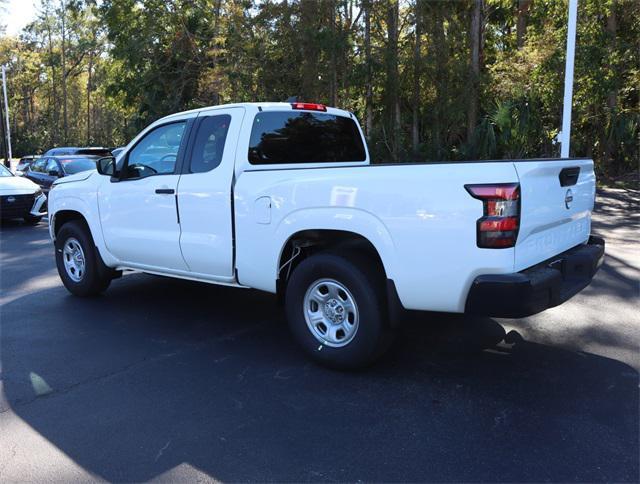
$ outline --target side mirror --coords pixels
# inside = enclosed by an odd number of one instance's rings
[[[48,170],[48,175],[54,177],[60,177],[61,175],[61,173],[59,171],[55,170],[50,170],[49,172]]]
[[[99,174],[104,175],[110,176],[114,176],[115,172],[115,158],[110,156],[108,157],[100,158],[96,163],[96,167]]]

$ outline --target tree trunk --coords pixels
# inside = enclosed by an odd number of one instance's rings
[[[398,161],[400,137],[401,119],[399,93],[398,47],[398,34],[399,4],[398,0],[388,0],[387,11],[387,51],[386,68],[387,84],[386,88],[387,106],[387,113],[392,135],[389,141],[393,161]]]
[[[67,97],[67,80],[66,59],[66,0],[61,0],[61,56],[62,78],[63,126],[63,143],[67,145],[68,139],[68,120]]]
[[[329,3],[330,10],[329,15],[330,28],[332,41],[331,58],[330,89],[330,102],[332,106],[338,106],[338,98],[337,94],[338,90],[338,82],[337,73],[338,69],[337,60],[337,49],[341,44],[340,40],[336,36],[336,7],[335,0],[331,0]]]
[[[367,137],[371,136],[373,121],[373,102],[372,73],[371,44],[371,5],[370,0],[364,0],[363,5],[365,20],[365,63],[366,69],[365,92],[365,130]]]
[[[471,14],[470,31],[470,53],[469,76],[469,97],[467,117],[467,140],[471,141],[474,132],[477,125],[479,99],[479,84],[480,70],[481,48],[481,40],[482,34],[481,29],[483,4],[483,0],[474,0]]]
[[[56,73],[55,64],[53,56],[53,45],[51,27],[51,20],[47,12],[46,22],[47,26],[48,52],[49,56],[49,63],[51,70],[51,93],[48,106],[49,110],[52,115],[53,119],[50,120],[51,136],[50,134],[49,144],[53,146],[57,145],[59,129],[58,126],[57,92],[56,79]]]
[[[518,0],[517,20],[516,24],[516,28],[517,48],[520,49],[524,46],[524,42],[526,37],[527,23],[528,12],[532,0]]]
[[[414,155],[418,153],[420,141],[419,123],[420,107],[420,84],[421,62],[421,37],[422,33],[421,28],[422,24],[420,4],[421,0],[416,0],[414,13],[415,19],[415,28],[414,50],[413,95],[412,145]]]
[[[609,52],[610,56],[614,55],[616,48],[617,25],[616,8],[616,1],[612,0],[611,9],[606,21],[606,28],[609,38]],[[614,85],[609,92],[607,98],[607,105],[610,110],[614,110],[617,105],[617,90]]]
[[[88,73],[87,83],[86,116],[86,142],[87,146],[91,146],[91,99],[92,81],[93,59],[93,51],[89,52]]]
[[[310,102],[317,102],[317,79],[318,71],[317,67],[318,53],[318,49],[316,37],[317,25],[317,4],[315,0],[300,0],[300,25],[302,36],[302,63],[301,82],[302,96],[303,100]]]
[[[444,29],[444,18],[441,4],[437,3],[431,5],[434,12],[432,20],[433,32],[433,38],[435,57],[435,68],[434,79],[436,96],[433,111],[432,136],[434,149],[434,154],[436,158],[440,158],[442,150],[442,124],[443,112],[448,102],[445,73],[446,73],[446,61],[447,51],[445,43],[446,41]]]
[[[609,176],[617,174],[618,169],[616,161],[614,140],[612,138],[611,133],[614,128],[613,124],[616,120],[617,96],[616,75],[613,75],[614,82],[607,95],[607,104],[609,121],[610,125],[608,130],[605,129],[604,138],[605,136],[603,159],[605,170]],[[613,58],[616,49],[617,39],[617,30],[616,1],[614,0],[611,5],[609,14],[606,19],[606,27],[609,58]],[[615,70],[615,65],[609,64],[609,70]]]

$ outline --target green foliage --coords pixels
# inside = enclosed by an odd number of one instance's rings
[[[295,96],[352,110],[368,130],[370,151],[375,161],[431,160],[557,156],[560,150],[555,140],[561,125],[567,12],[566,0],[532,0],[523,14],[515,0],[482,0],[481,5],[481,41],[478,71],[474,71],[471,45],[473,1],[381,0],[105,0],[101,2],[75,0],[43,1],[38,18],[16,39],[0,37],[0,62],[9,63],[13,134],[18,154],[43,150],[60,143],[117,145],[125,142],[147,123],[175,111],[228,102],[279,101]],[[593,156],[601,173],[615,175],[638,167],[640,128],[640,4],[635,0],[580,0],[579,9],[572,133],[572,156]],[[397,28],[390,22],[397,7]],[[368,38],[365,30],[367,17],[371,24]]]

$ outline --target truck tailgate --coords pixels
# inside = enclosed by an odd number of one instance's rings
[[[591,214],[595,198],[595,178],[592,159],[550,160],[514,162],[521,188],[521,222],[515,252],[515,270],[520,271],[552,257],[588,240],[591,228]]]

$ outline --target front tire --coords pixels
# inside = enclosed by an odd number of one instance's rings
[[[99,264],[103,264],[95,246],[88,228],[84,223],[75,220],[65,223],[56,236],[55,253],[58,272],[64,285],[70,293],[80,297],[95,296],[105,291],[111,282],[111,278],[101,268]]]
[[[374,362],[388,347],[392,340],[393,333],[389,324],[383,276],[371,261],[354,252],[346,252],[340,255],[327,252],[308,257],[297,266],[287,284],[285,299],[287,317],[290,329],[297,341],[311,358],[322,365],[338,369],[352,369],[364,367]]]

